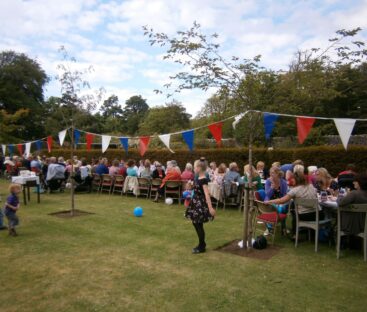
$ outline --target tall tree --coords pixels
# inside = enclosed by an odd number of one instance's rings
[[[185,109],[180,102],[174,100],[164,106],[159,106],[150,108],[146,116],[142,122],[139,127],[139,134],[164,134],[169,133],[180,130],[190,128],[190,119],[191,115],[187,113]]]
[[[145,98],[144,100],[141,95],[135,95],[126,100],[125,104],[126,104],[123,110],[123,116],[125,121],[125,125],[127,134],[133,135],[137,133],[140,124],[144,118],[149,108],[147,103]]]
[[[106,99],[103,103],[100,109],[101,112],[103,117],[107,118],[110,117],[116,118],[118,117],[122,117],[123,113],[123,111],[119,102],[118,96],[114,95],[112,95]]]
[[[13,129],[12,137],[28,140],[33,139],[43,135],[42,115],[44,98],[43,88],[49,80],[45,72],[37,61],[30,58],[23,53],[17,53],[13,51],[4,51],[0,53],[0,108],[12,115],[21,109],[28,109],[30,112],[23,120],[24,125],[30,125],[26,127],[21,127]]]

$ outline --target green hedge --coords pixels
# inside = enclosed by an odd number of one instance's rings
[[[366,170],[367,166],[367,147],[355,146],[350,146],[346,152],[342,146],[334,147],[319,147],[311,147],[287,149],[277,149],[270,151],[264,148],[255,148],[253,154],[253,158],[255,162],[261,160],[265,162],[268,167],[274,162],[279,160],[282,164],[289,163],[297,159],[302,159],[306,166],[313,165],[320,167],[326,167],[333,176],[343,170],[348,163],[353,163],[357,165],[359,171]],[[191,162],[203,156],[210,161],[214,161],[218,164],[222,162],[227,164],[234,161],[241,167],[248,162],[248,149],[240,148],[215,148],[213,149],[196,149],[192,152],[185,150],[178,150],[173,154],[164,149],[156,149],[148,150],[144,156],[144,159],[157,160],[163,163],[174,158],[182,169],[187,162]],[[129,159],[130,158],[137,160],[141,158],[137,150],[133,149],[127,154],[121,149],[109,149],[102,155],[111,160],[117,158]],[[85,157],[89,160],[92,158],[99,158],[102,154],[100,149],[94,149],[89,151],[82,149],[76,149],[75,154],[79,157]],[[51,154],[57,156],[63,156],[70,159],[70,150],[66,149],[54,149]],[[48,154],[46,150],[45,154]]]

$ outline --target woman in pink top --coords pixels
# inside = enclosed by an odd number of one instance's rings
[[[118,160],[116,158],[113,162],[111,167],[109,167],[109,175],[110,175],[114,176],[119,174],[120,169],[119,164],[120,164]]]
[[[181,177],[182,180],[194,180],[194,176],[195,178],[193,171],[192,165],[191,163],[187,163],[184,171],[182,172]]]

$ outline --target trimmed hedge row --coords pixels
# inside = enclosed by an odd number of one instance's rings
[[[253,158],[254,162],[261,160],[265,162],[268,167],[274,162],[279,160],[282,164],[292,162],[297,159],[302,159],[306,166],[313,165],[327,168],[331,174],[335,176],[338,172],[343,171],[347,163],[354,163],[360,171],[367,169],[367,147],[361,146],[350,146],[346,152],[342,146],[334,147],[322,146],[312,147],[268,150],[264,148],[255,148],[253,152]],[[242,148],[216,148],[214,149],[196,149],[192,152],[185,150],[178,150],[173,154],[164,149],[148,150],[144,156],[143,159],[157,160],[163,163],[174,158],[182,169],[187,162],[191,162],[204,156],[209,162],[214,161],[218,164],[222,162],[228,164],[234,161],[238,163],[241,169],[248,161],[248,149]],[[126,160],[131,158],[137,160],[142,158],[137,150],[132,150],[127,154],[121,149],[109,149],[102,155],[110,160],[117,158]],[[102,156],[100,149],[94,149],[89,151],[82,149],[77,149],[74,154],[80,157],[85,157],[89,160]],[[71,151],[67,149],[54,149],[51,154],[57,156],[63,156],[68,159]],[[44,153],[49,156],[47,151]]]

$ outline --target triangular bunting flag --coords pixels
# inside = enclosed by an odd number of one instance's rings
[[[25,156],[28,158],[30,156],[31,146],[31,142],[27,142],[26,144],[25,142]]]
[[[20,156],[23,156],[23,144],[17,144],[17,148]]]
[[[74,130],[74,145],[77,146],[79,142],[80,136],[81,134],[79,130],[75,129]]]
[[[37,150],[40,151],[41,150],[43,146],[43,142],[40,140],[39,140],[35,142]]]
[[[120,137],[122,138],[119,138],[122,146],[123,146],[124,149],[127,154],[128,152],[128,146],[129,148],[128,142],[128,138],[124,137]]]
[[[102,153],[104,153],[108,148],[110,143],[111,137],[111,136],[106,135],[102,135]]]
[[[220,122],[209,125],[208,127],[211,133],[216,141],[217,145],[220,146],[221,144],[222,136],[222,132],[223,122]]]
[[[6,151],[6,145],[2,145],[2,152],[5,157]]]
[[[94,134],[90,133],[87,133],[86,136],[86,146],[87,150],[90,150],[91,148],[92,142],[93,144]]]
[[[263,117],[264,121],[265,133],[266,140],[269,140],[275,126],[275,122],[276,122],[279,116],[280,115],[265,113],[264,112]]]
[[[14,145],[13,144],[9,144],[8,147],[9,153],[11,157],[14,153]]]
[[[63,145],[65,138],[67,130],[62,130],[64,131],[60,131],[58,135],[59,137],[60,146],[64,146]]]
[[[194,130],[187,130],[189,131],[182,132],[182,135],[184,140],[188,146],[191,152],[193,150],[194,140]]]
[[[170,147],[170,140],[171,134],[166,134],[162,135],[159,135],[160,140],[164,143],[164,145],[168,148],[171,153],[175,153],[174,152]]]
[[[139,140],[139,151],[141,156],[145,156],[144,155],[146,152],[147,151],[150,139],[150,137],[148,136],[143,136],[145,137],[140,137]]]
[[[234,117],[235,119],[235,120],[232,124],[233,129],[236,129],[237,124],[238,124],[243,117],[249,112],[247,111],[245,112],[240,114]]]
[[[297,117],[297,126],[298,136],[298,140],[300,144],[304,144],[303,143],[307,137],[315,121],[315,118],[303,117]]]
[[[53,140],[52,136],[48,136],[47,138],[47,142],[48,152],[51,153]]]
[[[356,122],[356,120],[352,119],[345,119],[335,118],[334,121],[343,145],[346,150],[347,150],[348,143]]]

